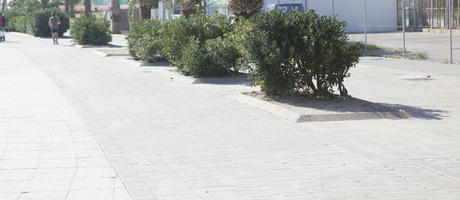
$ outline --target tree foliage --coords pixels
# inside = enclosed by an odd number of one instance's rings
[[[260,84],[263,90],[269,94],[278,95],[306,94],[323,97],[333,94],[336,87],[342,96],[347,96],[348,93],[343,83],[345,78],[349,76],[349,69],[357,64],[359,57],[359,45],[351,45],[347,44],[348,39],[344,31],[347,22],[341,21],[336,17],[319,16],[313,11],[295,12],[288,14],[276,11],[263,13],[251,19],[253,27],[246,43],[250,59],[256,66],[253,70],[257,75],[255,81]]]
[[[230,0],[229,5],[233,14],[238,17],[245,17],[243,18],[248,19],[252,16],[260,11],[264,3],[264,0]]]
[[[100,19],[93,16],[89,16],[91,17],[87,17],[76,19],[72,25],[71,32],[72,38],[78,43],[84,45],[105,45],[109,43],[112,39],[110,28],[110,22]]]
[[[191,15],[195,14],[197,10],[201,10],[201,0],[187,0],[183,2],[182,1],[181,13],[185,18],[189,18]]]
[[[139,2],[141,13],[141,19],[143,20],[147,19],[151,19],[151,9],[158,8],[158,1],[160,0],[139,0]]]

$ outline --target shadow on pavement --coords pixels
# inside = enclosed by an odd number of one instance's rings
[[[275,102],[275,103],[286,106],[290,109],[303,114],[310,114],[312,113],[326,116],[331,115],[361,115],[367,113],[388,113],[392,113],[393,117],[399,119],[410,118],[408,117],[429,120],[441,120],[446,117],[447,112],[442,110],[434,109],[426,109],[418,107],[398,104],[394,104],[370,102],[368,101],[356,98],[343,99],[321,100],[305,97],[294,96],[292,97],[269,97],[259,94],[254,93],[250,95],[252,96],[267,101]]]
[[[401,110],[407,112],[411,117],[420,119],[433,120],[441,120],[447,117],[446,115],[448,112],[443,110],[435,109],[426,109],[418,107],[405,105],[397,104],[375,103],[395,110]]]
[[[165,61],[161,62],[147,63],[143,63],[142,62],[141,67],[169,67],[173,64],[172,63]]]
[[[235,74],[227,76],[216,78],[198,78],[192,83],[195,84],[206,84],[225,85],[241,85],[250,86],[252,85],[252,81],[248,79],[248,78],[247,74],[239,73],[240,74]]]

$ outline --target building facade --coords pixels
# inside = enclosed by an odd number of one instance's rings
[[[264,5],[265,8],[278,4],[302,4],[305,9],[313,9],[320,15],[326,15],[330,16],[334,15],[338,15],[339,19],[344,20],[348,23],[345,31],[352,33],[364,32],[365,24],[366,19],[367,31],[370,32],[384,32],[395,31],[398,29],[397,18],[397,0],[318,0],[265,0]]]

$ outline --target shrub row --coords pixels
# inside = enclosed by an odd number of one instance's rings
[[[147,20],[133,24],[130,33],[127,38],[129,46],[130,53],[133,57],[144,61],[149,62],[167,59],[179,68],[184,73],[195,76],[222,76],[233,71],[238,71],[235,60],[240,56],[237,51],[227,39],[229,34],[233,29],[231,22],[225,16],[219,15],[210,16],[203,14],[197,14],[187,18],[181,18],[174,20],[165,22],[161,22],[157,20]]]
[[[136,59],[140,59],[147,62],[153,62],[163,60],[164,56],[161,52],[161,46],[159,43],[160,39],[159,34],[160,36],[160,30],[162,26],[161,22],[157,20],[143,20],[145,21],[136,22],[131,26],[131,30],[128,37],[127,37],[129,49],[129,53]]]
[[[74,41],[80,44],[85,45],[89,44],[92,45],[105,45],[109,43],[112,39],[110,28],[110,22],[102,19],[98,19],[95,17],[84,17],[82,18],[78,18],[72,23],[71,34]]]
[[[8,21],[6,28],[10,31],[14,31],[26,33],[36,36],[51,36],[51,31],[48,22],[53,12],[56,12],[61,21],[61,25],[59,27],[59,35],[61,36],[68,30],[70,25],[68,16],[63,12],[58,9],[53,9],[50,8],[46,9],[39,9],[35,11],[28,13],[24,13],[18,12],[14,10],[8,11],[4,14]]]
[[[348,94],[343,84],[345,78],[349,76],[349,69],[358,62],[359,54],[359,45],[350,45],[344,31],[346,23],[334,17],[319,16],[313,11],[294,12],[289,14],[273,11],[259,14],[248,20],[240,19],[235,23],[221,15],[210,16],[198,13],[186,19],[182,18],[165,22],[151,20],[134,23],[128,37],[130,53],[135,58],[150,62],[166,58],[179,68],[184,73],[195,76],[220,76],[243,70],[251,72],[254,83],[260,85],[263,91],[273,95],[290,95],[303,94],[321,96],[330,96],[337,90],[344,96]]]

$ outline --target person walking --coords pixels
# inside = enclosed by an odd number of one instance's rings
[[[0,11],[0,42],[5,41],[5,33],[6,19],[2,14]]]
[[[58,44],[59,30],[59,26],[61,23],[61,22],[59,18],[55,12],[54,11],[52,15],[49,19],[49,27],[51,28],[51,32],[53,41],[53,44]]]

